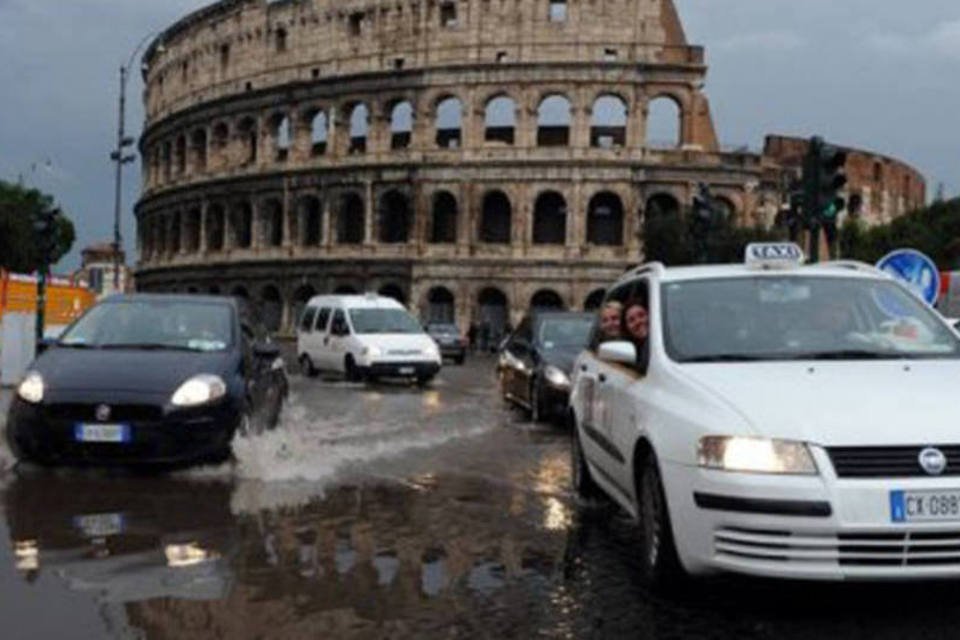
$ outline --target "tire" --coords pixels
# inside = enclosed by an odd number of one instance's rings
[[[305,377],[314,378],[318,376],[319,372],[315,367],[308,354],[302,354],[299,361],[301,373]]]
[[[345,377],[348,382],[358,382],[362,381],[361,373],[356,365],[352,355],[347,355],[345,358],[344,365]]]
[[[427,387],[432,381],[435,376],[418,376],[416,379],[416,383],[418,387],[423,388]]]
[[[593,479],[585,458],[581,444],[578,430],[574,421],[571,431],[571,479],[573,491],[579,507],[592,509],[602,506],[607,506],[609,501],[603,491]]]
[[[641,563],[644,571],[644,579],[651,590],[658,592],[669,592],[680,584],[686,575],[677,553],[666,499],[655,455],[651,453],[644,460],[641,468],[636,471],[639,475],[638,498],[638,509],[640,516]]]

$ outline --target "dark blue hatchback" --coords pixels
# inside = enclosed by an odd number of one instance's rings
[[[235,432],[255,432],[276,426],[288,386],[279,347],[271,342],[253,310],[241,301],[229,298],[174,295],[128,295],[112,297],[88,311],[38,357],[17,389],[7,420],[7,440],[17,459],[46,464],[166,464],[228,458]]]

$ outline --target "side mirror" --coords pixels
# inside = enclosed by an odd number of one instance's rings
[[[38,340],[36,344],[36,355],[39,356],[50,348],[54,346],[58,343],[58,339],[48,338],[43,338]]]
[[[637,365],[637,351],[635,346],[632,342],[626,341],[613,341],[600,344],[598,351],[598,358],[606,362],[624,364],[633,367]]]
[[[258,358],[267,360],[268,359],[275,359],[281,356],[281,350],[278,344],[262,342],[254,345],[253,349],[254,355]]]

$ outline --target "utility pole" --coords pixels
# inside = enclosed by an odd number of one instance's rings
[[[111,153],[110,158],[116,164],[115,175],[115,209],[113,234],[114,292],[120,293],[121,247],[121,240],[120,223],[122,203],[122,184],[123,166],[134,161],[137,158],[133,155],[126,155],[124,149],[134,144],[134,139],[125,135],[125,120],[126,88],[128,71],[127,66],[120,66],[120,87],[118,121],[117,144],[116,149]]]

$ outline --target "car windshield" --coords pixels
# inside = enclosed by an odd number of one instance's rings
[[[539,324],[537,335],[537,343],[548,349],[564,348],[564,349],[584,347],[588,342],[595,319],[591,316],[573,317],[566,317],[544,318]]]
[[[65,332],[58,343],[62,346],[80,348],[131,348],[178,349],[200,351],[219,351],[227,349],[233,342],[232,308],[225,304],[182,301],[127,300],[100,304],[89,311]]]
[[[441,335],[459,335],[459,330],[457,326],[452,324],[432,324],[428,326],[428,332],[432,334]]]
[[[406,311],[399,309],[390,309],[371,308],[367,309],[350,309],[350,317],[354,330],[358,334],[410,334],[423,333],[422,329],[415,319]]]
[[[750,278],[715,279],[670,283],[663,285],[663,320],[665,344],[670,357],[679,362],[704,362],[778,360],[845,360],[960,357],[960,342],[924,303],[893,282],[860,278],[759,276]]]

